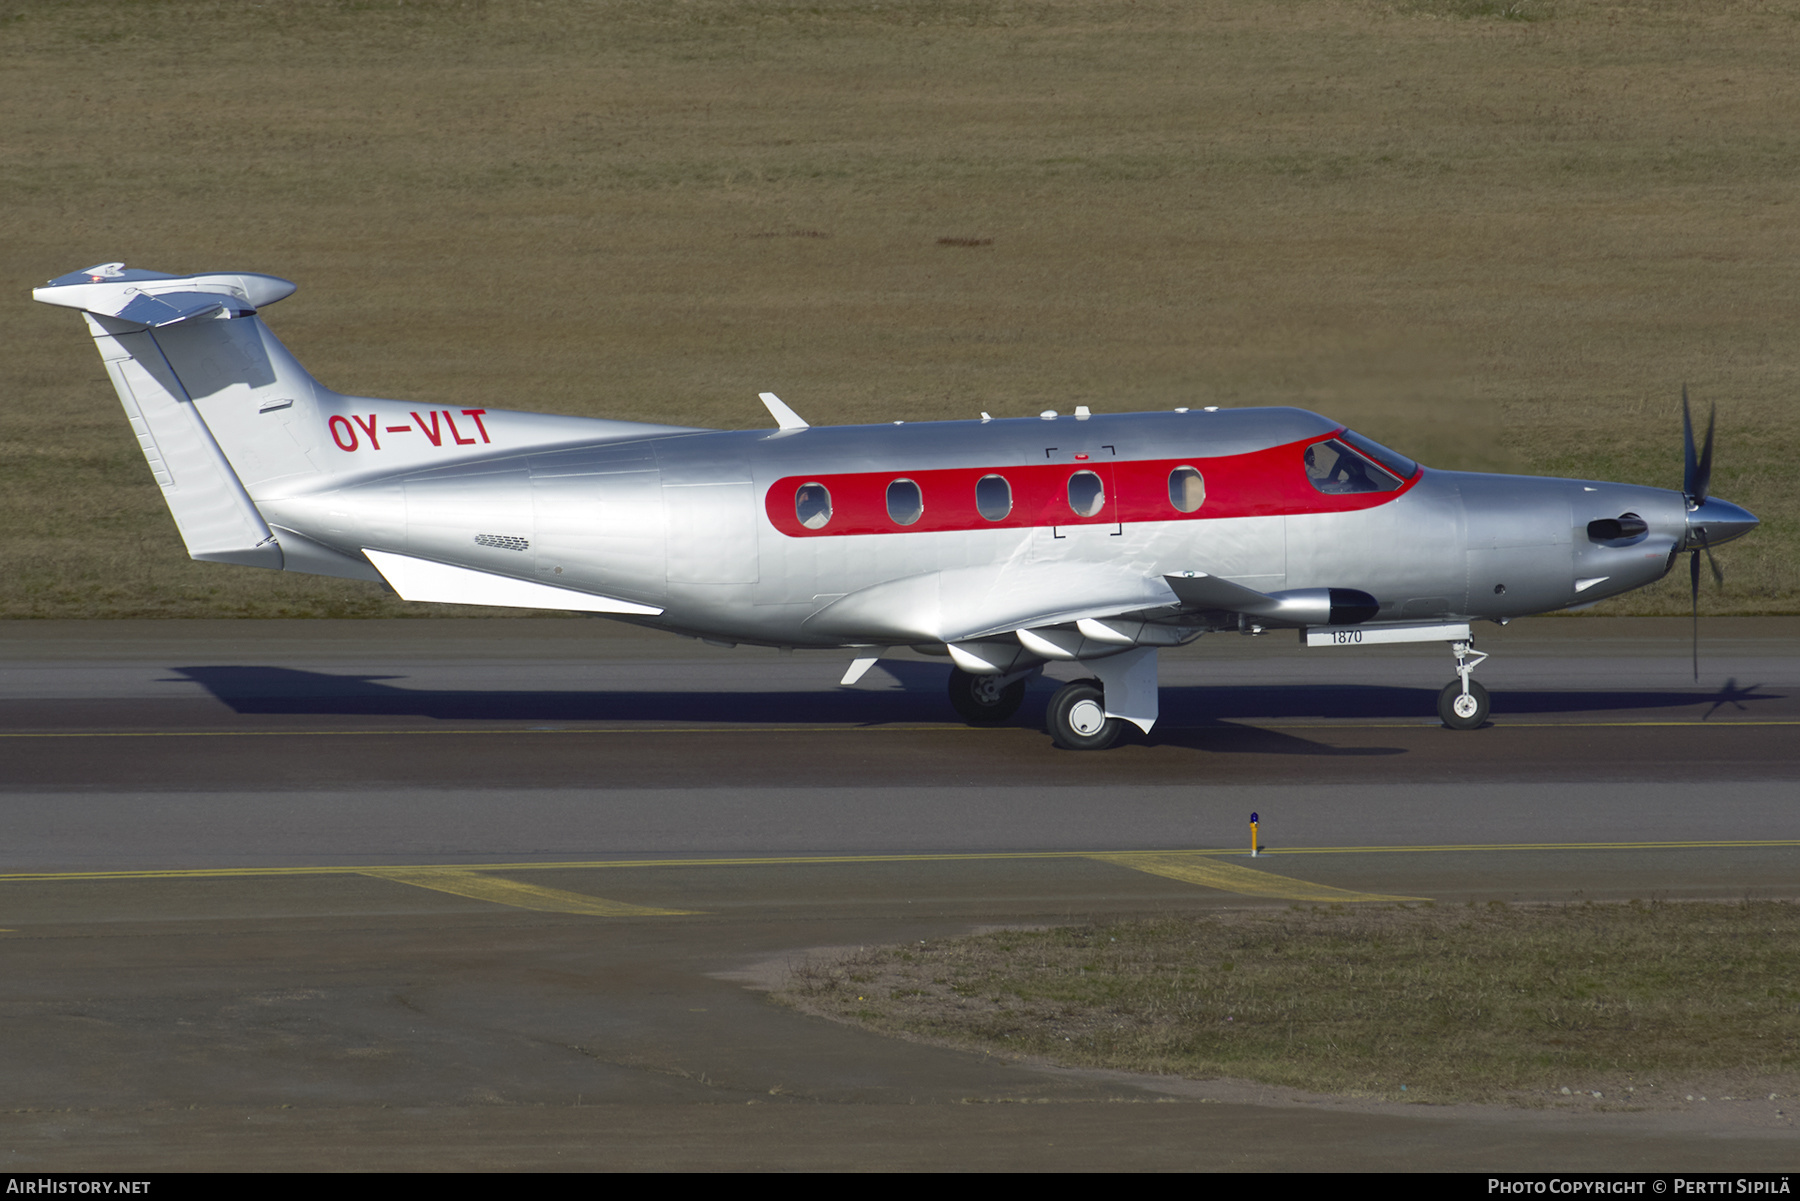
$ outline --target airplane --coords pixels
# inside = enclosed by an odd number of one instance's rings
[[[812,427],[772,393],[761,394],[777,428],[728,431],[369,398],[332,392],[305,372],[257,314],[296,291],[296,284],[256,272],[165,274],[109,262],[34,288],[35,300],[79,310],[193,559],[372,581],[409,600],[593,613],[722,644],[854,650],[846,686],[897,647],[949,658],[949,702],[972,725],[1007,722],[1047,663],[1075,662],[1091,674],[1056,691],[1045,720],[1057,747],[1088,751],[1112,746],[1127,723],[1149,734],[1158,717],[1157,652],[1214,632],[1293,630],[1310,648],[1446,641],[1456,663],[1437,710],[1445,727],[1476,729],[1491,711],[1470,626],[1589,604],[1660,580],[1686,552],[1697,610],[1700,557],[1759,524],[1747,510],[1710,496],[1712,425],[1698,454],[1683,387],[1685,466],[1683,488],[1431,470],[1329,418],[1302,409],[1196,407],[1116,415],[1045,410],[1036,417]]]

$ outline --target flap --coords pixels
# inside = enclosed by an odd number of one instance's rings
[[[806,621],[808,631],[845,641],[895,644],[962,641],[998,635],[1011,636],[1015,630],[1179,606],[1179,600],[1161,579],[1112,569],[1092,562],[1006,563],[933,572],[877,584],[837,599]]]

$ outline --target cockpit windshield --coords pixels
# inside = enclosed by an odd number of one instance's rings
[[[1307,447],[1304,457],[1306,472],[1311,485],[1321,493],[1336,494],[1376,493],[1397,491],[1403,484],[1403,479],[1371,458],[1366,458],[1340,439],[1335,438]]]

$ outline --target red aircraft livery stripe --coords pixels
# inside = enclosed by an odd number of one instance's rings
[[[1392,492],[1321,493],[1308,480],[1303,457],[1307,447],[1336,437],[1336,433],[1239,455],[1141,460],[1094,459],[1070,463],[1032,464],[990,468],[840,473],[784,477],[769,488],[764,507],[774,527],[791,538],[1174,521],[1360,511],[1392,501],[1411,489],[1423,473],[1419,470]],[[897,479],[916,482],[923,496],[923,512],[915,523],[900,526],[887,513],[887,488]],[[990,522],[976,510],[976,482],[989,475],[1002,476],[1011,488],[1012,508],[1004,518]],[[1171,502],[1169,484],[1171,471],[1183,466],[1195,467],[1204,478],[1205,500],[1195,512],[1183,513]],[[831,494],[831,519],[822,527],[810,530],[801,524],[794,505],[799,487],[821,483]],[[1102,508],[1092,516],[1079,516],[1069,504],[1069,478],[1083,471],[1099,475],[1106,495]]]

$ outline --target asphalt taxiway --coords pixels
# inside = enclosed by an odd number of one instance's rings
[[[1060,753],[1038,728],[1048,683],[1010,726],[982,731],[955,724],[944,698],[945,662],[905,654],[846,690],[835,685],[848,655],[718,648],[597,620],[0,624],[0,1044],[0,1155],[9,1169],[273,1167],[790,1167],[1779,1168],[1800,1160],[1792,1118],[1747,1111],[1723,1125],[1702,1114],[1515,1114],[1199,1095],[1170,1083],[1068,1073],[883,1039],[773,1006],[759,987],[809,948],[888,942],[1118,913],[1406,897],[1451,901],[1793,896],[1800,861],[1800,619],[1708,620],[1696,682],[1684,622],[1561,617],[1482,634],[1494,721],[1479,732],[1445,731],[1432,714],[1451,659],[1442,646],[1304,651],[1290,637],[1212,637],[1163,657],[1163,720],[1108,753]],[[1244,854],[1252,810],[1271,854]]]

